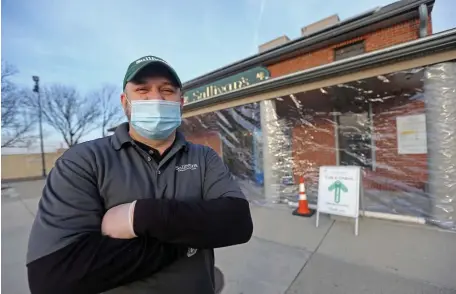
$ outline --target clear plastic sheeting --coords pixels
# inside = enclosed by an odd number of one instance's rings
[[[429,175],[427,185],[427,192],[433,200],[433,212],[428,220],[433,223],[445,228],[456,230],[456,62],[439,64],[428,67],[425,73],[425,81],[424,90],[426,97],[427,126],[428,134],[428,149],[433,151],[428,153],[428,161]]]
[[[185,119],[181,129],[190,141],[210,146],[219,153],[251,201],[261,205],[290,206],[297,202],[299,177],[304,177],[309,203],[317,204],[319,167],[325,165],[354,165],[362,167],[364,196],[363,207],[368,211],[414,216],[448,229],[456,230],[456,62],[440,64],[382,75],[287,96],[219,111]]]

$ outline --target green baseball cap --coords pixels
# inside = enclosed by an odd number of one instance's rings
[[[180,88],[182,88],[182,84],[175,70],[164,60],[158,57],[154,56],[144,56],[132,62],[127,69],[123,82],[123,89],[125,89],[126,84],[132,80],[141,70],[150,65],[159,65],[163,67],[168,70],[171,76],[175,81]]]

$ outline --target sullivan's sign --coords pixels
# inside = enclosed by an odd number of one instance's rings
[[[194,89],[189,90],[184,93],[184,100],[185,104],[202,100],[206,99],[225,93],[237,90],[243,88],[247,86],[252,85],[265,80],[270,77],[270,73],[266,68],[262,67],[256,67],[246,71],[217,81]]]

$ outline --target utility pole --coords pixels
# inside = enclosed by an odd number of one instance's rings
[[[46,176],[45,156],[44,151],[43,132],[42,123],[42,108],[40,91],[39,84],[39,77],[37,76],[32,76],[34,83],[35,81],[35,85],[33,91],[33,92],[37,93],[38,102],[39,114],[39,122],[40,142],[41,153],[42,167],[42,176],[46,178]]]

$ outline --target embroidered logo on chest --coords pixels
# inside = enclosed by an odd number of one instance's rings
[[[196,254],[198,250],[194,248],[188,248],[187,255],[189,257],[190,257]]]
[[[181,172],[183,172],[189,170],[194,170],[198,169],[198,165],[196,164],[184,164],[186,165],[176,166],[176,171]]]

